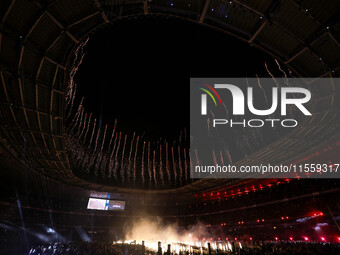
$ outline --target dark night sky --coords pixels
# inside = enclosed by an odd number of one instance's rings
[[[145,17],[134,20],[121,20],[98,31],[91,37],[85,49],[86,56],[78,72],[76,79],[79,86],[79,96],[84,96],[86,111],[95,113],[98,118],[102,112],[103,123],[112,123],[117,117],[119,130],[130,133],[136,130],[138,135],[157,140],[160,136],[170,141],[178,138],[180,132],[185,127],[189,131],[189,77],[245,77],[266,76],[264,62],[273,64],[273,59],[247,44],[216,30],[182,20],[171,18],[151,18]]]

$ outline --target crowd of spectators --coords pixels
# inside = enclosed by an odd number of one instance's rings
[[[234,247],[233,251],[208,251],[204,251],[204,254],[239,255],[321,255],[325,254],[330,255],[340,254],[340,244],[320,242],[260,242],[248,246],[244,244],[242,248]],[[114,245],[108,242],[78,243],[62,243],[58,243],[41,245],[31,249],[28,255],[142,255],[142,248],[135,245]],[[201,255],[198,249],[192,253],[186,252],[181,252],[177,255]],[[144,255],[160,255],[156,252],[154,252],[145,250]],[[163,255],[168,255],[166,250]]]
[[[122,255],[123,253],[119,247],[115,246],[110,243],[102,242],[94,242],[90,243],[86,242],[81,242],[73,243],[75,242],[64,243],[59,242],[51,244],[43,244],[36,247],[30,249],[28,255]]]
[[[340,254],[340,245],[336,244],[321,242],[267,242],[260,245],[256,245],[251,247],[245,247],[239,251],[239,255],[321,255],[325,254],[330,255]]]

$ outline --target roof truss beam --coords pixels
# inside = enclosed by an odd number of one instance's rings
[[[210,4],[210,0],[206,0],[202,11],[199,19],[199,23],[203,23],[206,13]]]
[[[107,22],[108,24],[109,20],[107,16],[103,10],[102,11],[102,7],[99,1],[98,0],[94,0],[94,3],[97,8],[98,9],[99,9],[103,20],[104,20],[106,24]]]
[[[267,24],[268,22],[266,19],[256,31],[253,35],[249,40],[249,41],[247,42],[252,43],[258,35],[263,29]]]

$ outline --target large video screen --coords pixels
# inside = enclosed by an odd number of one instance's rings
[[[109,210],[124,210],[125,208],[125,201],[110,200],[109,203],[108,211]]]
[[[87,209],[100,210],[104,210],[121,211],[125,210],[125,201],[113,200],[104,199],[96,198],[89,198]]]
[[[106,199],[90,198],[89,199],[87,209],[101,210],[105,210],[106,206],[106,201],[107,201]]]

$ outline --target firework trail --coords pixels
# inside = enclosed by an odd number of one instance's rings
[[[210,137],[212,137],[212,133],[210,127],[211,119],[209,116],[207,119],[207,123],[208,133]],[[209,112],[214,120],[215,116],[211,110],[212,109],[209,109]]]
[[[115,125],[114,128],[112,131],[111,136],[109,142],[109,144],[105,153],[102,154],[104,154],[101,166],[102,169],[107,167],[106,166],[108,165],[108,178],[111,178],[112,176],[112,167],[111,160],[113,153],[113,149],[112,152],[111,149],[111,147],[115,132]],[[111,153],[109,153],[110,151],[111,151]]]
[[[98,156],[96,153],[93,153],[90,157],[90,162],[89,167],[92,168],[96,159]],[[98,175],[97,169],[94,169],[94,173],[97,177],[97,173]]]
[[[105,160],[105,158],[103,154],[103,148],[105,143],[107,128],[107,123],[105,126],[103,138],[101,142],[101,147],[99,152],[99,156],[97,160],[96,167],[96,169],[100,170],[99,169],[101,168],[102,172],[103,177],[105,174],[105,169],[104,167],[100,167],[103,160],[103,156]]]
[[[262,136],[261,132],[257,129],[251,128],[250,129],[246,128],[246,132],[249,132],[250,133],[249,137],[252,138],[253,138],[254,141],[258,141],[257,140],[256,138],[258,137],[262,137]],[[249,87],[249,82],[247,78],[246,79],[247,86],[249,89],[250,85]],[[253,96],[253,100],[255,101],[255,99]],[[250,148],[250,150],[252,146],[253,147],[252,145]]]
[[[117,139],[118,138],[118,134],[116,133],[114,137],[115,137],[114,142],[113,149],[112,147],[111,153],[109,158],[111,159],[109,160],[113,159],[113,155],[115,151]]]
[[[133,169],[133,182],[135,185],[136,181],[136,166],[137,152],[138,148],[139,136],[138,136],[136,141],[135,152],[134,158]]]
[[[222,152],[220,149],[220,157],[221,165],[224,166],[224,162]]]
[[[111,150],[111,146],[112,142],[115,132],[117,122],[117,118],[115,121],[113,130],[111,136],[110,141],[108,147],[108,151]]]
[[[278,88],[280,88],[280,86],[274,76],[270,71],[267,65],[267,63],[265,63],[265,66],[266,70],[270,76],[271,76],[275,83]],[[276,135],[279,136],[279,135],[276,130],[276,126],[274,126],[273,129]],[[269,117],[270,118],[275,118],[275,113],[276,112],[272,113]]]
[[[113,173],[114,179],[117,180],[117,173],[115,172],[113,172],[113,156],[115,150],[116,144],[116,143],[118,136],[119,135],[115,134],[114,145],[112,149],[111,153],[109,157],[109,167],[108,165],[109,171],[109,176],[111,179],[112,173]]]
[[[77,111],[74,116],[72,120],[70,125],[68,126],[73,127],[75,123],[79,117],[79,115],[81,111],[81,104],[79,104],[78,107]],[[68,128],[69,130],[69,127]]]
[[[87,152],[85,150],[84,156],[81,160],[79,164],[80,165],[84,168],[86,173],[90,173],[88,172],[90,171],[89,164],[86,163],[89,162],[90,158],[89,153],[85,153]]]
[[[80,130],[83,124],[84,110],[83,106],[81,109],[80,119],[77,131],[77,134],[79,135],[78,138],[80,135]]]
[[[89,129],[89,128],[91,121],[92,113],[90,113],[89,118],[87,125],[86,130],[83,141],[81,145],[81,146],[85,146],[84,145],[86,141]]]
[[[123,147],[122,152],[121,162],[119,163],[121,163],[121,167],[120,169],[122,181],[124,183],[125,178],[124,165],[124,160],[125,150],[127,138],[127,135],[125,135]]]
[[[85,117],[83,123],[81,132],[78,139],[80,141],[81,140],[84,133],[87,122],[87,113],[85,113]]]
[[[160,176],[162,185],[164,186],[165,185],[164,178],[163,168],[162,159],[162,145],[160,144],[159,160]]]
[[[97,136],[96,135],[95,143],[94,152],[97,152],[98,141],[99,139],[100,131],[100,127],[98,127]]]
[[[145,182],[144,171],[144,156],[145,146],[146,142],[144,140],[143,144],[142,155],[142,162],[141,175],[143,186]]]
[[[87,118],[87,114],[85,114],[85,116],[84,121],[82,126],[83,126],[82,130],[78,139],[77,140],[77,144],[79,144],[81,140],[81,138],[85,130]],[[84,150],[82,146],[77,146],[78,148],[81,152],[82,153],[78,153],[77,158],[78,162],[84,155]]]
[[[82,62],[85,55],[83,52],[83,49],[87,43],[89,39],[88,37],[86,40],[79,45],[75,51],[75,57],[71,68],[70,69],[69,80],[68,85],[66,91],[66,109],[71,102],[71,106],[69,108],[69,112],[66,118],[67,120],[72,112],[74,100],[76,93],[77,86],[74,82],[74,77],[76,74]],[[80,55],[80,57],[78,60],[78,55]]]
[[[262,90],[265,100],[265,101],[268,107],[268,105],[269,105],[265,90],[263,88],[260,82],[260,80],[258,76],[259,75],[256,75],[259,88]]]
[[[178,162],[180,174],[179,173],[180,184],[182,184],[183,172],[181,161],[181,157],[180,156],[181,152],[180,150],[180,146],[178,146]]]
[[[74,128],[78,126],[77,131],[74,131],[77,133],[75,133],[79,138],[80,132],[80,128],[81,128],[84,116],[84,109],[85,108],[81,107],[81,111],[79,115],[79,122],[75,123]]]
[[[89,170],[92,165],[92,161],[94,160],[93,158],[94,152],[93,154],[87,155],[84,160],[84,166],[86,163],[86,167],[88,171],[89,171]],[[91,148],[94,136],[94,135],[96,128],[96,119],[94,119],[94,122],[91,136],[89,145],[89,149]]]
[[[94,119],[94,122],[91,136],[89,144],[89,147],[93,146],[92,145],[92,141],[93,141],[94,134],[96,127],[96,119]]]
[[[281,67],[278,61],[277,60],[276,58],[275,61],[279,69],[283,74],[285,78],[285,81],[287,82],[285,82],[288,87],[288,78],[286,73]]]
[[[169,164],[168,151],[168,144],[166,141],[166,170],[168,178],[169,185],[171,185],[171,176]]]
[[[156,162],[155,150],[153,150],[153,168],[152,166],[153,170],[153,175],[155,186],[156,187],[157,187],[157,183],[156,168],[156,164],[155,160]]]
[[[284,77],[284,82],[288,88],[289,85],[288,82],[288,78],[286,73],[281,67],[278,61],[275,58],[275,61],[279,69],[282,73]],[[287,105],[287,115],[291,117],[293,117],[294,116],[296,112],[294,107],[291,106],[293,105]],[[271,74],[266,65],[266,68],[267,72],[271,75],[274,80],[276,80],[275,79],[272,74]],[[296,98],[296,95],[294,94],[291,95],[293,96],[291,97]],[[275,132],[276,131],[276,127],[274,127]],[[280,135],[276,133],[279,137]],[[278,83],[277,86],[279,87]]]
[[[82,103],[84,98],[83,97],[78,107],[78,109],[70,125],[72,127],[70,132],[72,133],[72,132],[76,125],[80,116],[82,109]]]
[[[229,152],[228,147],[227,149],[227,153],[230,164],[233,164],[232,158]]]
[[[213,156],[214,165],[217,166],[217,161],[215,153],[215,150],[212,150]]]
[[[102,153],[105,142],[107,129],[107,123],[105,126],[104,133],[101,146],[100,153]]]
[[[172,157],[172,164],[174,172],[174,184],[176,187],[177,179],[177,172],[175,160],[174,153],[174,149],[175,148],[171,147]]]
[[[286,73],[281,67],[281,66],[277,60],[275,58],[275,61],[279,69],[282,73],[284,77],[284,80],[287,87],[289,87],[288,77]],[[295,112],[296,114],[295,108],[292,107],[292,105],[287,105],[287,115],[290,116],[290,117],[295,115]],[[295,94],[292,94],[292,97],[295,98],[296,98]]]
[[[265,63],[265,67],[269,75],[271,76],[275,83],[278,88],[280,88],[280,87],[277,81],[272,73],[270,72],[266,62]]]
[[[184,165],[185,179],[187,182],[188,178],[188,166],[187,161],[186,150],[184,147]]]
[[[70,116],[72,112],[73,108],[75,95],[76,95],[77,85],[75,84],[73,91],[72,97],[71,100],[71,105],[68,111],[68,115],[67,115],[66,119],[67,121]],[[69,103],[69,100],[66,100],[67,104]]]
[[[81,50],[82,52],[82,47],[83,43],[81,43],[76,49],[74,53],[75,56],[70,70],[69,77],[69,82],[68,89],[66,94],[66,98],[69,102],[71,97],[72,97],[74,85],[74,79],[73,79],[77,71],[79,66],[78,63],[79,63],[78,56],[80,52]]]
[[[152,175],[150,163],[150,140],[148,143],[148,162],[147,167],[148,165],[148,171],[150,184],[151,186],[152,176]]]
[[[66,89],[65,98],[66,103],[65,107],[66,110],[71,111],[72,109],[72,107],[76,93],[77,84],[75,84],[73,79],[71,80],[70,80]],[[72,104],[70,108],[71,109],[67,109],[67,108],[70,104],[70,103]],[[72,70],[72,67],[71,68]]]
[[[226,118],[228,118],[229,114],[229,112],[225,104],[223,102],[223,106],[226,112]]]
[[[247,87],[248,89],[250,87],[248,78],[247,77],[245,78]]]
[[[122,134],[120,131],[119,136],[117,147],[117,149],[115,155],[115,162],[114,173],[117,177],[117,168],[119,163],[118,160],[118,153],[121,141],[121,134]]]
[[[133,136],[131,142],[129,155],[128,162],[128,167],[127,171],[128,179],[129,181],[131,177],[131,159],[133,147],[133,143],[135,138],[135,133],[134,131]]]
[[[107,165],[107,157],[108,157],[107,153],[105,153],[101,156],[101,160],[99,161],[98,168],[99,169],[101,170],[102,177],[104,178],[108,178],[109,174],[111,177],[110,172],[110,170],[106,167]]]
[[[85,55],[83,52],[83,50],[87,43],[89,39],[88,37],[84,42],[80,43],[76,50],[75,51],[75,56],[72,67],[70,73],[70,80],[73,81],[73,79],[78,70],[78,69],[82,62]],[[80,55],[80,59],[78,61],[78,55]]]

